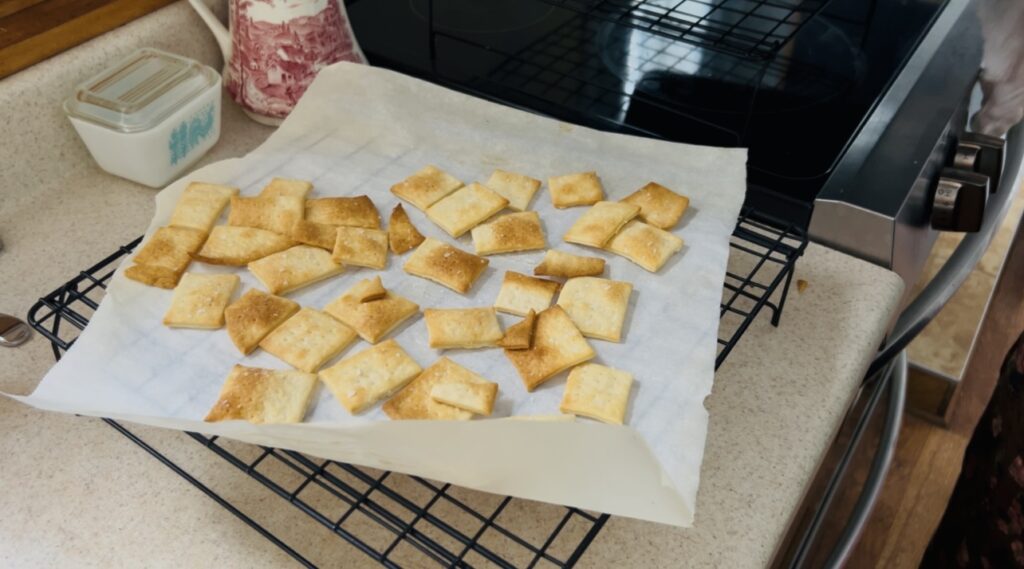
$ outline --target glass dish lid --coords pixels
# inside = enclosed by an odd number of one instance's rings
[[[144,48],[134,52],[78,86],[74,94],[64,101],[64,110],[68,116],[88,121],[115,131],[127,133],[144,131],[150,129],[218,83],[218,76],[212,69],[193,60],[150,48]]]

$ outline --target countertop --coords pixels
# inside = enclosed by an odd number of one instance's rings
[[[809,283],[804,292],[791,291],[779,328],[772,328],[765,314],[756,321],[717,374],[713,394],[707,401],[710,423],[694,528],[683,529],[613,517],[580,560],[580,566],[709,567],[760,567],[767,564],[856,390],[899,300],[903,285],[895,274],[812,243],[797,266],[796,277]],[[0,397],[0,512],[0,564],[6,567],[149,566],[289,566],[290,558],[100,420],[41,412]],[[154,191],[105,174],[97,167],[61,113],[59,103],[76,83],[137,46],[149,45],[195,58],[220,68],[215,43],[184,1],[179,2],[0,82],[4,155],[0,163],[0,236],[6,247],[0,254],[0,311],[23,315],[37,298],[141,233],[152,214]],[[314,561],[336,567],[373,566],[368,558],[180,433],[140,427],[136,431]],[[21,348],[0,350],[0,391],[28,394],[54,361],[47,341],[38,336]],[[225,100],[222,139],[200,164],[245,154],[272,131],[251,121]],[[533,516],[529,504],[516,515]]]

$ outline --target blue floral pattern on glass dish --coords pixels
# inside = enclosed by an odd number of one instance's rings
[[[181,122],[172,132],[169,140],[170,162],[172,166],[185,159],[187,155],[212,133],[215,122],[213,102],[201,109],[190,118]]]

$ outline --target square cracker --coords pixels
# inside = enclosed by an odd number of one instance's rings
[[[228,304],[240,280],[236,274],[205,274],[185,273],[173,293],[170,306],[163,319],[163,323],[170,327],[209,329],[218,329],[224,325],[224,310]]]
[[[306,245],[298,245],[247,264],[249,271],[257,277],[272,294],[283,294],[315,283],[341,273],[345,268],[333,260],[330,254],[322,249]]]
[[[403,266],[404,272],[433,281],[462,294],[466,294],[490,263],[487,259],[474,255],[428,237],[413,253]]]
[[[625,319],[630,295],[633,287],[631,283],[594,277],[580,277],[567,280],[556,303],[564,309],[578,329],[586,336],[620,343],[622,329]]]
[[[305,219],[317,223],[340,226],[362,227],[369,229],[380,229],[380,216],[372,200],[365,195],[350,197],[332,197],[307,200],[305,204]]]
[[[603,273],[605,266],[605,259],[575,255],[555,250],[548,250],[541,262],[534,270],[535,275],[551,276],[565,278],[570,278],[582,276],[595,276]]]
[[[508,208],[518,211],[523,211],[527,209],[531,200],[541,185],[541,181],[528,176],[496,169],[485,184],[489,188],[506,198],[509,202]]]
[[[681,195],[655,182],[650,182],[629,196],[620,201],[640,206],[639,218],[651,225],[661,229],[670,229],[676,224],[685,212],[689,204],[689,198]]]
[[[149,286],[154,286],[166,289],[173,289],[177,285],[182,274],[182,272],[160,267],[145,265],[132,265],[124,270],[124,276],[130,279]]]
[[[640,207],[629,203],[600,201],[586,211],[576,221],[564,236],[565,241],[582,245],[601,248],[629,221],[639,214]]]
[[[502,215],[492,221],[473,228],[471,232],[474,245],[477,254],[482,255],[544,249],[546,245],[545,238],[538,213],[533,211],[529,211]]]
[[[623,229],[610,240],[604,249],[625,257],[636,264],[651,272],[657,272],[667,261],[672,255],[681,250],[684,244],[682,239],[668,232],[634,219],[626,225]]]
[[[203,421],[210,423],[221,421],[240,420],[252,423],[301,423],[316,385],[316,376],[299,371],[285,371],[235,365],[220,389],[220,394]]]
[[[498,212],[508,205],[508,199],[478,183],[472,183],[443,198],[432,205],[426,211],[426,216],[452,236],[457,238]]]
[[[411,220],[401,204],[397,204],[391,214],[388,227],[388,234],[391,251],[396,254],[403,254],[421,244],[425,238],[412,223]]]
[[[302,180],[281,178],[275,177],[262,189],[259,195],[262,197],[293,196],[305,199],[313,187],[313,183]]]
[[[208,422],[215,422],[227,420],[245,420],[251,423],[298,423],[303,420],[317,380],[316,375],[297,371],[283,371],[248,367],[235,365],[226,380],[221,390],[217,401],[210,410],[204,420]]]
[[[430,347],[443,349],[460,348],[470,349],[492,347],[504,336],[493,307],[484,308],[452,309],[425,309],[424,314]]]
[[[594,171],[558,176],[549,178],[549,188],[553,205],[558,208],[564,208],[582,205],[592,205],[604,198],[604,192],[600,179]]]
[[[452,406],[477,415],[487,416],[491,415],[498,390],[497,383],[485,381],[471,381],[449,375],[441,381],[435,384],[430,391],[430,398],[436,402]]]
[[[522,350],[529,349],[532,344],[532,339],[536,322],[536,311],[530,310],[523,320],[509,327],[506,331],[502,339],[498,341],[496,346],[511,350]]]
[[[387,233],[381,230],[342,226],[337,228],[335,244],[331,255],[335,262],[377,269],[383,269],[387,266],[388,243]]]
[[[593,358],[596,354],[562,308],[558,306],[553,306],[538,314],[534,334],[532,347],[526,350],[505,350],[505,355],[516,369],[528,391],[532,391],[538,386],[560,372]]]
[[[443,356],[426,369],[385,403],[381,409],[393,420],[469,420],[473,414],[452,406],[436,402],[430,396],[431,391],[436,384],[448,377],[463,379],[469,382],[487,382],[483,378]]]
[[[197,229],[181,227],[160,227],[153,234],[139,250],[133,259],[136,264],[165,268],[180,273],[186,269],[191,260],[190,254],[198,251],[206,239],[206,233]]]
[[[255,197],[232,196],[228,218],[228,225],[262,229],[284,235],[290,234],[295,222],[304,218],[304,198],[292,195],[277,195],[268,197],[261,196]]]
[[[354,285],[347,291],[324,308],[326,312],[352,328],[367,342],[375,344],[403,322],[417,313],[419,309],[418,305],[407,299],[389,291],[381,299],[368,302],[361,302],[368,292],[375,287],[374,279],[364,279]]]
[[[441,199],[463,186],[462,181],[432,165],[428,165],[397,184],[393,185],[390,190],[395,195],[407,201],[419,209],[423,211]]]
[[[587,363],[575,367],[569,374],[562,400],[559,407],[560,412],[584,416],[612,424],[622,425],[624,421],[633,377],[630,373],[598,364]]]
[[[214,227],[201,249],[192,256],[196,260],[212,264],[242,266],[256,260],[291,247],[294,243],[290,238],[273,232],[255,228],[220,225]]]
[[[291,238],[297,242],[321,248],[327,251],[333,251],[337,236],[337,227],[333,225],[318,223],[305,220],[298,220],[294,225],[290,234]]]
[[[494,305],[497,310],[521,316],[525,316],[532,310],[539,313],[548,308],[561,285],[553,281],[532,277],[508,270],[504,276],[503,282]]]
[[[259,344],[262,349],[300,370],[313,374],[325,363],[340,353],[357,338],[357,334],[349,327],[325,313],[314,309],[304,307],[266,336]]]
[[[395,340],[391,339],[343,360],[335,365],[320,372],[319,377],[342,405],[353,415],[360,412],[404,386],[422,371],[421,367],[405,352]]]
[[[262,339],[294,314],[300,310],[299,304],[291,300],[265,293],[256,289],[251,289],[224,310],[224,316],[229,337],[242,354],[249,354],[254,350]]]
[[[209,232],[232,197],[238,194],[239,188],[207,183],[191,182],[179,198],[171,217],[169,225],[177,227],[187,227],[197,229],[204,232]]]

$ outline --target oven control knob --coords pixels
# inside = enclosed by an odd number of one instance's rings
[[[1003,167],[1003,160],[1005,141],[997,137],[976,133],[965,133],[959,138],[953,160],[953,168],[970,172],[975,172],[986,176],[990,179],[989,186],[990,192],[996,192],[999,186],[999,182]]]
[[[931,225],[934,229],[950,231],[969,232],[978,231],[981,227],[985,205],[989,191],[989,180],[987,176],[972,172],[947,168],[942,170],[935,191],[931,216]]]

